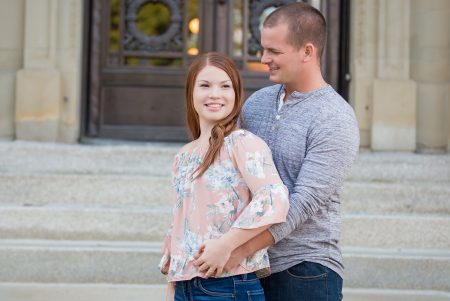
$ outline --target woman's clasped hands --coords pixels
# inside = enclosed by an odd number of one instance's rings
[[[212,239],[207,241],[200,245],[199,249],[195,257],[194,265],[198,267],[199,271],[205,273],[205,278],[214,277],[218,277],[224,272],[224,268],[228,261],[230,257],[233,250],[231,246],[224,241],[220,239]]]

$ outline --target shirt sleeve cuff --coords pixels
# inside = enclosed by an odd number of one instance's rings
[[[286,225],[286,223],[282,223],[280,224],[275,224],[273,225],[268,229],[273,237],[275,245],[277,243],[285,237],[286,237],[285,233],[287,232]]]

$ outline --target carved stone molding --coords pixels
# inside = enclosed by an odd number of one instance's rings
[[[376,75],[376,70],[377,66],[376,61],[376,55],[377,51],[376,42],[377,13],[378,6],[376,1],[357,0],[352,3],[352,23],[351,27],[352,35],[351,44],[352,42],[351,54],[353,57],[354,70],[351,72],[360,78],[374,78]]]
[[[56,57],[58,18],[58,6],[59,4],[57,0],[29,0],[25,2],[25,35],[24,68],[39,68],[43,69],[50,68],[55,68],[56,64]]]
[[[410,29],[409,19],[410,17],[410,0],[398,0],[394,1],[384,0],[380,0],[378,30],[378,77],[386,79],[409,79],[410,47],[409,43]]]

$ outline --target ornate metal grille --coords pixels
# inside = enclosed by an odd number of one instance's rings
[[[278,7],[289,3],[296,2],[291,0],[272,0],[268,1],[254,0],[249,0],[249,20],[248,25],[250,36],[248,40],[248,54],[256,56],[261,50],[260,41],[261,35],[260,30],[261,24],[264,20],[267,15]]]
[[[182,25],[183,21],[181,12],[183,6],[182,1],[172,0],[127,0],[125,4],[124,18],[125,24],[125,31],[123,41],[124,50],[130,51],[140,51],[140,50],[152,52],[165,51],[183,51],[183,38]],[[169,9],[170,18],[170,22],[168,29],[159,34],[151,35],[146,34],[138,27],[138,15],[140,10],[143,10],[143,6],[148,3],[152,3],[161,4]]]
[[[198,0],[114,0],[110,0],[109,25],[109,41],[107,62],[109,66],[124,66],[137,67],[141,66],[150,67],[181,67],[185,65],[187,57],[198,52],[197,37],[199,31],[193,32],[188,28],[193,19],[195,21],[199,19]],[[193,46],[197,51],[189,52],[188,46]]]

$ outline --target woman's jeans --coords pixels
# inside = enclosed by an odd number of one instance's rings
[[[259,280],[254,273],[245,274],[221,278],[213,278],[205,279],[197,277],[187,281],[178,281],[175,285],[175,301],[232,301],[264,301],[264,293]]]
[[[342,278],[334,271],[324,266],[317,263],[307,262],[303,262],[279,273],[275,273],[265,278],[261,279],[261,283],[265,291],[266,301],[338,301],[342,300]]]

